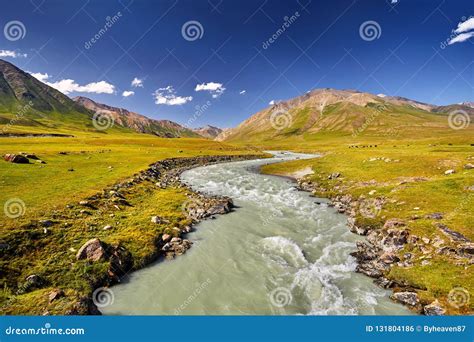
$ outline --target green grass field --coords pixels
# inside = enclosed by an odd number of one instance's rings
[[[99,282],[107,267],[104,262],[90,263],[74,259],[78,248],[88,239],[97,237],[110,244],[121,244],[134,255],[134,266],[138,268],[146,264],[155,247],[155,238],[163,233],[173,233],[172,228],[190,224],[180,209],[187,198],[181,188],[151,189],[137,185],[126,197],[133,205],[118,212],[100,210],[84,216],[77,205],[80,200],[99,192],[118,181],[126,180],[152,163],[165,158],[227,154],[253,154],[260,149],[321,153],[321,158],[269,165],[263,168],[263,172],[284,175],[310,167],[314,173],[306,177],[327,190],[316,195],[328,198],[339,193],[349,193],[354,196],[381,197],[388,199],[377,217],[369,220],[359,215],[357,221],[379,229],[388,218],[400,218],[407,222],[411,234],[431,239],[442,238],[448,246],[452,245],[434,224],[441,223],[473,240],[474,236],[472,218],[474,203],[472,188],[474,184],[474,170],[463,168],[467,163],[474,163],[474,148],[471,144],[472,132],[471,128],[461,131],[445,130],[435,137],[418,134],[389,136],[366,136],[356,137],[327,132],[284,137],[280,136],[252,142],[233,141],[232,145],[200,139],[164,139],[146,135],[113,131],[105,133],[79,133],[62,129],[63,134],[74,134],[74,138],[0,138],[0,154],[26,152],[35,154],[47,164],[13,164],[2,161],[0,165],[0,201],[2,205],[11,199],[21,198],[25,205],[24,216],[13,219],[1,213],[0,243],[14,246],[14,252],[2,259],[2,279],[1,312],[5,314],[62,314],[75,307],[81,298],[90,294],[92,284]],[[416,288],[423,301],[428,303],[437,298],[447,307],[450,314],[472,313],[473,305],[453,309],[447,302],[447,295],[452,288],[461,287],[474,294],[472,266],[435,253],[432,247],[428,256],[407,246],[403,252],[414,253],[416,262],[413,267],[393,267],[387,276]],[[48,285],[33,291],[24,291],[26,276],[37,273],[48,279]],[[55,224],[45,232],[36,226],[28,227],[28,223],[50,218]],[[48,295],[55,287],[65,290],[67,297],[48,303]],[[150,217],[154,215],[165,217],[171,223],[164,225],[151,224]],[[434,213],[443,213],[443,218],[436,221],[425,216]],[[331,180],[327,176],[335,172],[341,173],[341,177]],[[450,168],[455,171],[451,176],[443,173]],[[113,228],[104,231],[105,225]]]
[[[375,218],[368,218],[357,213],[357,223],[379,229],[387,219],[398,218],[406,221],[411,234],[427,238],[432,242],[436,238],[444,240],[447,246],[456,247],[435,225],[440,223],[472,240],[474,236],[474,221],[472,220],[474,204],[474,169],[464,169],[465,164],[474,164],[474,146],[471,147],[470,132],[451,132],[452,136],[439,139],[430,139],[416,140],[407,138],[396,140],[365,139],[357,142],[358,145],[368,147],[348,148],[353,144],[346,142],[344,138],[328,139],[323,142],[292,142],[292,149],[308,152],[321,152],[323,157],[309,160],[301,160],[265,166],[262,171],[270,174],[291,175],[299,170],[310,168],[314,173],[305,177],[326,190],[315,193],[321,197],[332,197],[339,194],[350,194],[355,198],[362,196],[369,199],[380,197],[386,198],[386,202]],[[469,263],[437,254],[436,248],[428,244],[426,255],[408,245],[399,255],[409,252],[415,254],[415,263],[413,267],[393,267],[387,277],[416,288],[423,302],[429,303],[437,298],[442,302],[451,314],[472,313],[474,306],[472,302],[460,308],[450,306],[446,298],[453,288],[461,287],[474,294],[474,279],[473,266]],[[437,221],[426,216],[435,213],[441,213],[443,218]],[[328,179],[329,175],[336,172],[342,175],[336,179]],[[453,169],[456,173],[445,176],[445,170]],[[279,148],[285,149],[290,145],[277,143]],[[263,148],[273,148],[267,144]]]
[[[147,168],[149,164],[166,158],[208,155],[250,154],[256,151],[202,139],[165,139],[143,134],[80,134],[74,132],[75,138],[0,138],[0,154],[25,152],[34,154],[47,163],[14,164],[1,160],[0,165],[0,201],[2,209],[0,217],[0,243],[8,246],[8,252],[3,255],[1,262],[1,277],[2,287],[0,312],[4,314],[63,314],[74,308],[81,299],[89,295],[94,283],[100,282],[107,267],[106,262],[90,263],[76,260],[75,254],[85,241],[97,237],[111,245],[121,244],[133,255],[134,267],[139,268],[148,262],[155,249],[155,242],[162,232],[173,234],[173,227],[182,227],[190,223],[183,213],[182,206],[187,199],[184,190],[179,188],[148,188],[142,185],[135,186],[127,194],[127,200],[133,205],[123,207],[120,211],[104,209],[92,211],[88,214],[81,213],[80,201],[101,191],[108,186],[130,178],[136,173]],[[3,206],[11,199],[20,199],[24,204],[22,217],[14,218],[7,216]],[[25,290],[27,276],[33,274],[39,275],[48,281],[40,290]],[[54,288],[62,288],[67,296],[48,304],[48,295]],[[155,215],[166,218],[169,224],[154,224],[149,219]],[[31,223],[49,219],[54,224],[45,230],[39,225]],[[111,226],[110,230],[104,230],[104,226]]]

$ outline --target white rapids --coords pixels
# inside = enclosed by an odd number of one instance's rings
[[[181,178],[194,189],[214,195],[224,195],[233,198],[237,208],[232,213],[201,222],[188,236],[195,244],[185,255],[170,261],[160,261],[142,270],[135,272],[122,284],[112,287],[114,302],[101,310],[104,314],[137,315],[292,315],[392,315],[411,314],[406,308],[389,300],[389,292],[374,285],[372,279],[354,272],[356,265],[349,253],[355,250],[355,242],[364,238],[351,233],[346,226],[347,218],[327,205],[327,201],[311,197],[309,193],[297,191],[294,181],[284,178],[258,174],[258,168],[265,164],[300,158],[314,158],[314,155],[274,152],[274,158],[221,164],[197,168],[185,172]]]

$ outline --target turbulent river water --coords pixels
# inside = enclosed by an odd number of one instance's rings
[[[389,300],[389,292],[374,285],[372,279],[354,272],[356,265],[349,253],[355,250],[355,242],[364,238],[351,233],[346,226],[347,218],[327,205],[325,200],[311,197],[309,193],[297,191],[294,182],[285,178],[258,174],[258,168],[265,164],[300,158],[308,158],[316,156],[290,153],[275,153],[275,158],[221,164],[193,169],[184,173],[181,178],[194,189],[216,195],[230,196],[237,207],[232,213],[202,222],[186,237],[195,243],[186,254],[171,261],[161,261],[134,273],[123,283],[112,288],[114,299],[112,304],[100,309],[104,314],[135,315],[262,315],[297,314],[330,315],[339,314],[364,315],[376,314],[391,315],[410,314],[406,308]]]

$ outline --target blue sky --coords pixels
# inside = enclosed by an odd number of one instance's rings
[[[0,38],[0,56],[59,88],[71,96],[82,95],[110,105],[122,107],[158,119],[168,119],[192,126],[209,124],[231,128],[273,101],[295,97],[315,88],[357,89],[377,94],[397,95],[435,104],[447,104],[474,100],[474,40],[469,16],[474,16],[474,0],[447,1],[439,0],[336,0],[329,1],[227,0],[122,0],[84,1],[34,0],[3,2],[0,24],[4,31]],[[460,22],[467,22],[457,33],[453,33]],[[447,45],[453,38],[464,41]],[[139,81],[131,84],[136,77]]]

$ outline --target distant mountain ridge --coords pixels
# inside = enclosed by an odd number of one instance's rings
[[[339,90],[328,88],[316,89],[296,98],[278,102],[253,115],[234,128],[222,132],[215,140],[220,141],[238,142],[251,141],[257,142],[272,139],[285,139],[293,137],[305,137],[316,134],[347,135],[366,135],[381,136],[399,134],[412,134],[419,131],[428,132],[434,130],[442,131],[448,127],[447,114],[457,110],[461,110],[471,116],[470,122],[473,122],[474,108],[464,104],[459,105],[439,106],[424,103],[402,97],[383,95],[376,95],[355,90]]]
[[[92,115],[88,110],[77,104],[68,97],[57,90],[41,82],[34,77],[18,68],[12,64],[0,59],[0,124],[9,124],[13,118],[16,125],[25,126],[36,126],[48,128],[54,128],[66,126],[73,126],[80,125],[87,129],[92,127],[91,121]]]
[[[205,138],[212,139],[216,138],[218,135],[222,133],[223,129],[214,126],[208,125],[206,125],[206,126],[193,129],[194,132]]]
[[[0,125],[8,125],[8,130],[3,133],[14,134],[10,131],[26,132],[30,131],[41,132],[50,133],[60,130],[89,131],[97,131],[93,124],[94,114],[99,113],[108,115],[114,119],[113,129],[125,132],[136,132],[156,135],[162,137],[200,137],[198,134],[170,120],[155,120],[122,108],[118,108],[99,103],[85,97],[80,96],[72,99],[10,63],[0,59]]]
[[[137,132],[157,135],[157,136],[170,138],[175,137],[198,137],[199,135],[191,130],[184,127],[170,120],[159,120],[151,119],[143,115],[122,108],[114,107],[96,102],[89,98],[81,96],[73,97],[73,99],[76,103],[86,108],[94,113],[106,115],[112,117],[114,121],[114,123],[126,128],[129,128]]]

